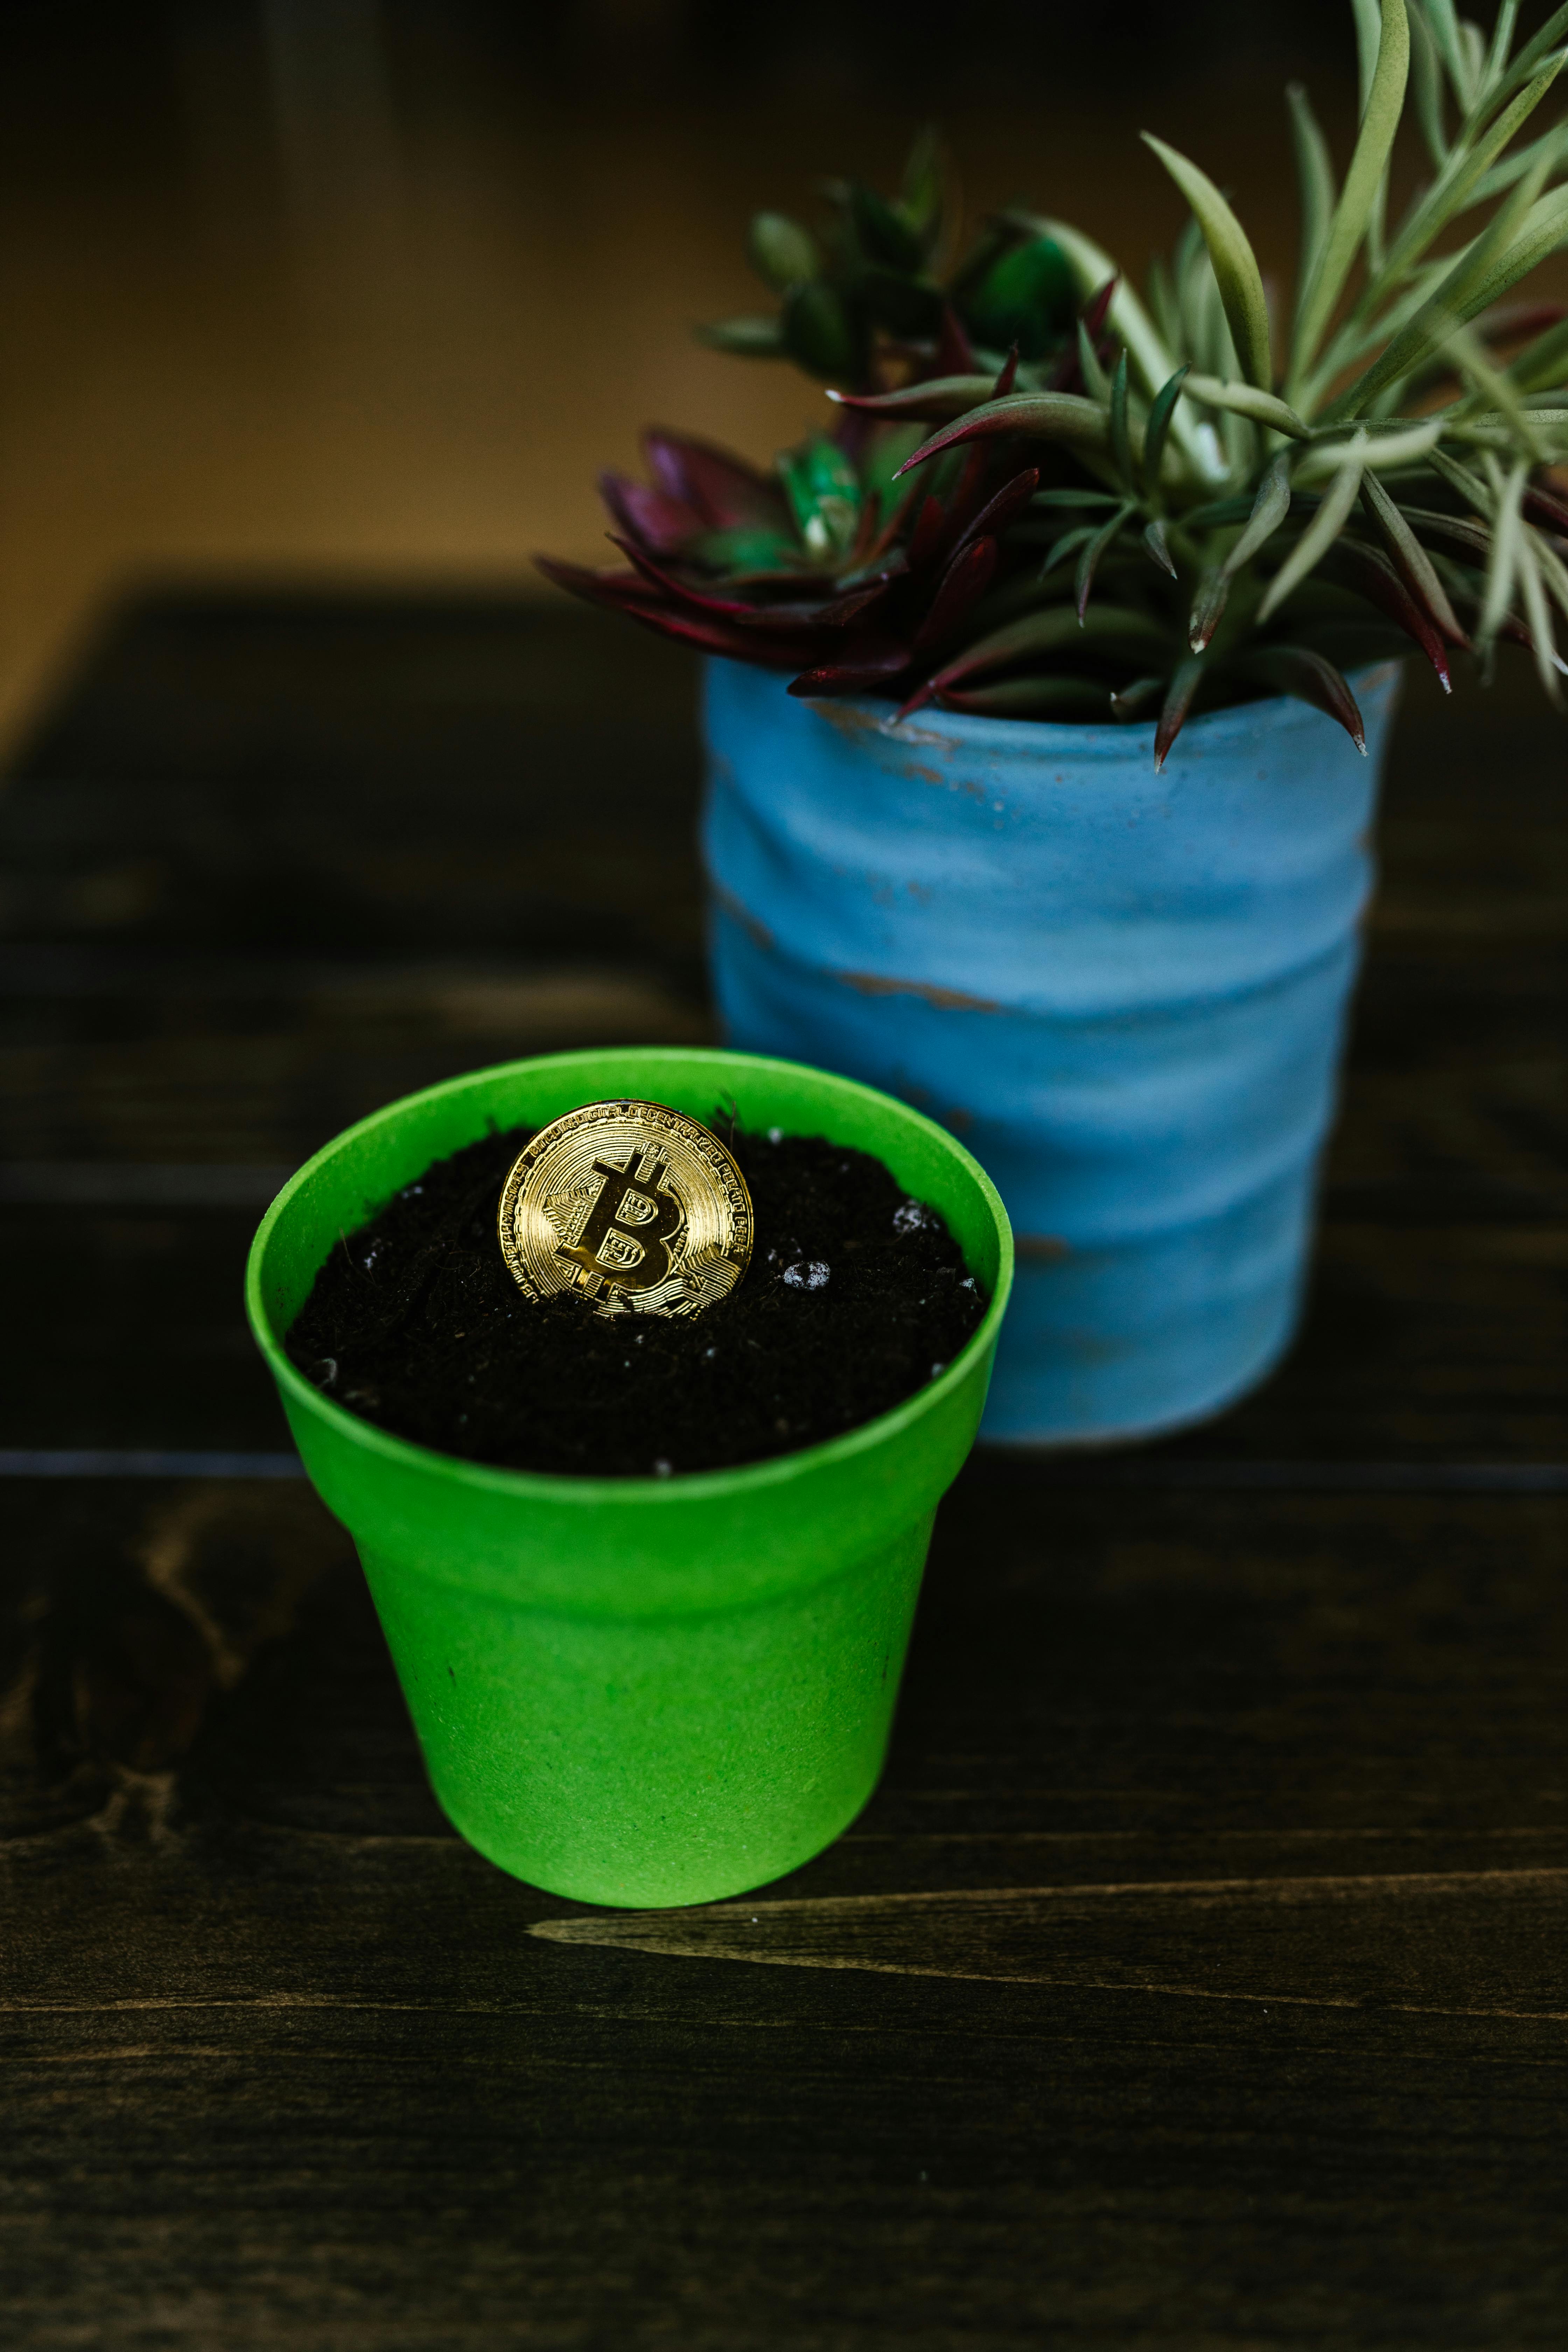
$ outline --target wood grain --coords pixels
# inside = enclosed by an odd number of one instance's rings
[[[1393,773],[1383,917],[1373,929],[1310,1318],[1292,1360],[1236,1413],[1159,1448],[1057,1465],[977,1459],[943,1506],[884,1783],[831,1851],[750,1901],[658,1916],[595,1913],[500,1876],[454,1836],[433,1803],[350,1543],[304,1486],[278,1481],[7,1481],[0,1635],[0,2342],[19,2347],[400,2352],[677,2345],[701,2352],[1033,2352],[1042,2344],[1223,2352],[1557,2347],[1568,2280],[1568,1623],[1562,1267],[1563,977],[1550,861],[1561,854],[1561,748],[1506,691],[1441,734],[1417,697]],[[237,1318],[250,1185],[399,1086],[626,1019],[668,1035],[699,1028],[693,755],[682,675],[519,612],[352,614],[159,604],[133,613],[37,740],[0,812],[11,917],[0,942],[10,1193],[3,1202],[8,1444],[279,1448],[288,1442]],[[600,779],[632,847],[574,896],[573,804]],[[502,812],[517,858],[492,890],[468,836]],[[446,679],[466,682],[462,760],[448,757]],[[388,676],[425,679],[387,720]]]

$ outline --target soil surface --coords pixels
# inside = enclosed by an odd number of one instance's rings
[[[755,1461],[815,1444],[882,1413],[942,1371],[979,1325],[988,1302],[939,1213],[910,1198],[876,1158],[816,1138],[752,1132],[716,1122],[748,1180],[755,1217],[752,1266],[730,1297],[689,1321],[647,1315],[605,1318],[568,1294],[531,1306],[506,1268],[496,1233],[500,1192],[531,1129],[496,1133],[435,1164],[330,1255],[286,1339],[289,1356],[324,1393],[386,1430],[446,1453],[509,1467],[577,1475],[661,1476]]]

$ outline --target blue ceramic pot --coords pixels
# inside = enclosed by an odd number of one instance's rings
[[[1336,1072],[1373,870],[1369,835],[1399,669],[1388,664],[1356,681],[1370,746],[1364,761],[1334,721],[1296,700],[1266,700],[1199,717],[1185,728],[1163,775],[1153,772],[1152,728],[1013,722],[926,712],[900,726],[886,703],[796,700],[773,674],[716,660],[706,681],[710,793],[703,833],[713,896],[712,961],[720,1013],[730,1044],[844,1072],[914,1103],[958,1133],[997,1182],[1017,1233],[1017,1275],[982,1434],[999,1442],[1077,1444],[1152,1434],[1213,1413],[1259,1381],[1288,1345],[1298,1313],[1310,1240],[1315,1171],[1335,1105]]]

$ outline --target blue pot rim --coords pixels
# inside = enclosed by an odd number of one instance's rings
[[[1157,722],[1082,722],[1023,719],[946,711],[928,705],[903,722],[897,719],[888,700],[865,697],[797,698],[806,708],[827,708],[862,715],[868,730],[891,744],[948,742],[955,749],[983,748],[1046,759],[1100,759],[1113,752],[1120,762],[1140,743],[1152,755]],[[1259,731],[1274,734],[1324,724],[1325,714],[1298,698],[1280,695],[1205,711],[1187,722],[1171,756],[1173,760],[1184,751],[1226,750]],[[1359,697],[1394,689],[1405,666],[1397,656],[1351,672],[1349,681]]]

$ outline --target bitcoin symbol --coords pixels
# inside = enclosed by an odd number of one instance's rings
[[[704,1313],[727,1295],[744,1276],[752,1248],[752,1204],[741,1167],[717,1135],[687,1114],[656,1103],[625,1098],[582,1106],[537,1132],[512,1164],[498,1208],[498,1235],[507,1265],[523,1296],[534,1303],[562,1293],[576,1297],[597,1316],[687,1318]]]
[[[595,1159],[592,1171],[601,1179],[600,1188],[574,1244],[559,1246],[557,1255],[575,1260],[589,1276],[639,1291],[656,1286],[668,1277],[671,1265],[668,1244],[679,1227],[683,1213],[679,1200],[664,1187],[668,1163],[658,1158],[649,1175],[645,1162],[655,1158],[635,1148],[620,1165]]]

